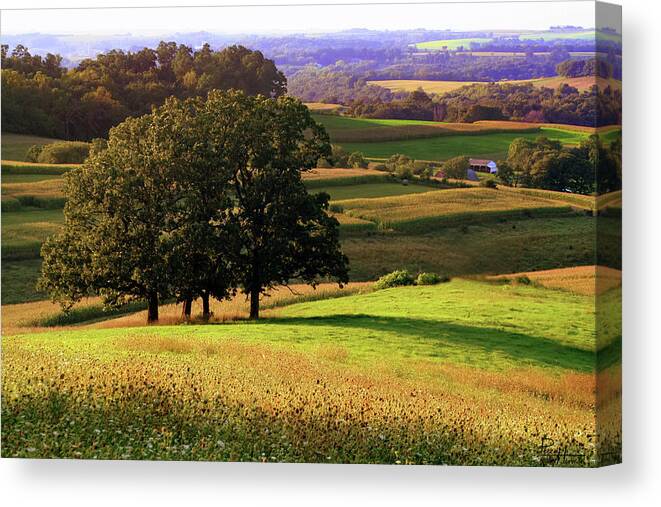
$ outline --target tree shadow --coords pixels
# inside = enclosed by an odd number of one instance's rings
[[[408,353],[434,357],[444,357],[448,354],[443,348],[466,346],[480,350],[487,354],[499,354],[520,362],[537,363],[542,366],[559,367],[582,371],[595,371],[596,353],[568,344],[563,344],[545,337],[529,335],[495,328],[467,326],[449,322],[406,317],[376,316],[365,314],[340,314],[326,317],[278,317],[261,322],[264,324],[278,326],[320,326],[375,331],[367,338],[383,344],[387,342],[392,343],[392,333],[415,338],[415,341],[406,344]],[[299,333],[296,339],[303,342],[313,339]]]

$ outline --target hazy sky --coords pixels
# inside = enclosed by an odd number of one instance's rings
[[[428,5],[368,5],[289,6],[150,8],[116,9],[86,9],[2,10],[1,33],[16,34],[40,32],[54,34],[71,33],[110,34],[126,33],[150,35],[162,33],[205,31],[220,33],[255,33],[336,31],[352,28],[387,29],[391,30],[416,28],[466,30],[477,29],[545,29],[552,25],[579,25],[585,27],[594,27],[594,1],[561,2],[451,3]]]

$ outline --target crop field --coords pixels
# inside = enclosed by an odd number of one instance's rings
[[[510,144],[516,138],[522,137],[530,139],[534,139],[542,135],[554,140],[558,140],[565,144],[577,144],[588,134],[551,128],[542,128],[535,132],[502,133],[475,135],[456,135],[423,139],[415,139],[396,141],[368,142],[342,142],[341,146],[349,152],[360,151],[367,157],[374,158],[387,158],[396,153],[401,153],[418,160],[442,161],[456,156],[465,155],[494,159],[495,160],[505,158]]]
[[[3,132],[1,135],[1,156],[2,160],[24,161],[30,147],[34,145],[43,145],[58,141],[58,139],[49,138],[27,135],[8,133]]]
[[[341,200],[336,202],[346,214],[376,223],[382,230],[393,229],[400,231],[424,231],[431,227],[464,225],[477,222],[486,222],[506,218],[559,215],[564,215],[572,212],[567,202],[538,197],[517,192],[504,192],[496,189],[480,188],[463,188],[459,189],[436,190],[423,193],[379,198]]]
[[[494,285],[465,279],[430,287],[406,287],[282,306],[263,322],[197,326],[160,326],[149,328],[80,329],[3,337],[2,456],[148,459],[544,465],[595,466],[599,460],[589,436],[594,433],[594,301],[589,297],[529,286]],[[542,437],[554,438],[554,450],[581,454],[579,463],[550,463],[541,451]],[[606,402],[619,399],[619,369],[609,368],[598,373],[608,389]],[[619,445],[617,424],[605,431],[602,451]],[[519,311],[531,317],[522,321]]]
[[[555,89],[562,84],[567,84],[581,91],[589,90],[593,85],[597,84],[602,90],[608,86],[613,90],[617,89],[621,90],[622,84],[621,80],[597,78],[587,76],[583,77],[571,77],[555,76],[543,78],[526,80],[518,80],[500,81],[499,83],[519,84],[530,83],[539,88],[543,87]],[[433,94],[442,94],[453,91],[462,87],[474,84],[481,84],[478,82],[442,81],[420,80],[384,80],[380,81],[370,81],[370,83],[379,86],[395,91],[402,91],[411,92],[421,87],[426,93]]]
[[[340,112],[346,108],[346,106],[339,104],[334,104],[318,102],[309,102],[304,104],[311,112],[326,113],[336,113]]]
[[[20,182],[5,182],[4,178],[1,186],[2,196],[2,211],[16,211],[25,207],[35,207],[47,209],[60,208],[64,207],[64,199],[63,188],[64,180],[61,178],[51,178],[34,181]]]
[[[392,91],[400,91],[411,92],[421,88],[427,93],[432,94],[443,94],[468,85],[480,83],[472,81],[441,81],[419,80],[379,80],[375,81],[369,81],[370,84],[389,89]]]
[[[484,43],[491,42],[492,38],[461,38],[459,39],[450,39],[429,41],[417,43],[416,42],[415,47],[420,50],[430,51],[451,50],[456,50],[460,48],[468,50],[471,48],[471,43]]]
[[[622,274],[621,270],[600,266],[579,266],[576,267],[498,275],[489,277],[486,279],[495,280],[515,281],[527,278],[534,283],[547,288],[560,289],[579,294],[590,296],[601,295],[614,288],[622,286]]]
[[[416,139],[424,139],[433,137],[463,135],[482,135],[490,133],[507,133],[512,132],[523,133],[540,132],[538,124],[527,124],[520,122],[494,122],[454,123],[436,122],[417,120],[393,120],[360,118],[332,115],[316,115],[315,120],[323,125],[327,130],[332,141],[337,143],[350,142],[371,142]]]
[[[354,185],[361,186],[365,184],[371,184],[392,182],[392,178],[386,173],[372,169],[362,168],[316,168],[303,174],[303,180],[306,186],[310,191],[314,191],[318,188],[333,186],[343,186]]]
[[[317,187],[311,190],[311,192],[325,192],[330,195],[332,201],[356,199],[386,197],[402,195],[419,194],[434,191],[433,187],[414,184],[404,185],[400,183],[392,182],[386,183],[379,183],[355,185],[339,185],[324,187]]]
[[[400,266],[457,274],[500,273],[592,263],[593,246],[583,241],[594,233],[593,221],[577,215],[572,209],[590,211],[594,208],[594,197],[531,189],[515,189],[504,187],[494,190],[481,188],[438,190],[433,187],[412,184],[405,186],[392,181],[383,172],[366,169],[316,169],[305,175],[311,192],[325,191],[329,193],[340,213],[333,213],[341,225],[344,247],[351,261],[351,277],[356,280],[371,280]],[[2,285],[3,304],[43,299],[44,295],[35,293],[34,288],[40,270],[39,251],[44,239],[58,230],[63,218],[61,209],[41,209],[32,207],[10,212],[3,212],[2,235],[3,280]],[[526,244],[540,243],[530,256],[509,252],[503,262],[484,258],[485,252],[501,252],[527,228],[526,222],[531,222],[529,233],[535,238]],[[559,216],[567,216],[567,241],[558,241],[563,231],[554,231],[548,239],[545,231]],[[474,242],[474,235],[460,232],[466,226],[481,234],[488,247]],[[570,232],[577,222],[583,232],[575,235]],[[540,265],[535,257],[551,259],[548,264]],[[401,238],[389,236],[388,232],[409,235]],[[502,240],[490,237],[496,229]],[[461,251],[461,255],[455,256],[452,250]]]

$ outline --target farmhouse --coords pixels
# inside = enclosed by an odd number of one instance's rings
[[[469,161],[470,165],[470,169],[477,172],[485,172],[489,173],[494,174],[498,172],[497,164],[493,160],[479,159],[470,158]]]

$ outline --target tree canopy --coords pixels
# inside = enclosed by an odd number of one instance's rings
[[[213,89],[238,89],[250,94],[261,94],[271,97],[283,95],[286,90],[286,79],[271,60],[265,58],[261,52],[250,50],[242,46],[231,46],[216,52],[207,44],[196,50],[188,46],[171,42],[161,42],[156,49],[146,48],[136,51],[113,50],[82,61],[75,68],[68,70],[62,66],[62,57],[50,54],[44,58],[30,54],[27,48],[19,45],[11,53],[6,45],[2,47],[2,115],[3,129],[11,132],[50,136],[67,139],[88,140],[97,137],[106,137],[110,128],[130,116],[138,116],[148,113],[153,105],[162,105],[167,97],[186,98],[205,95]]]

